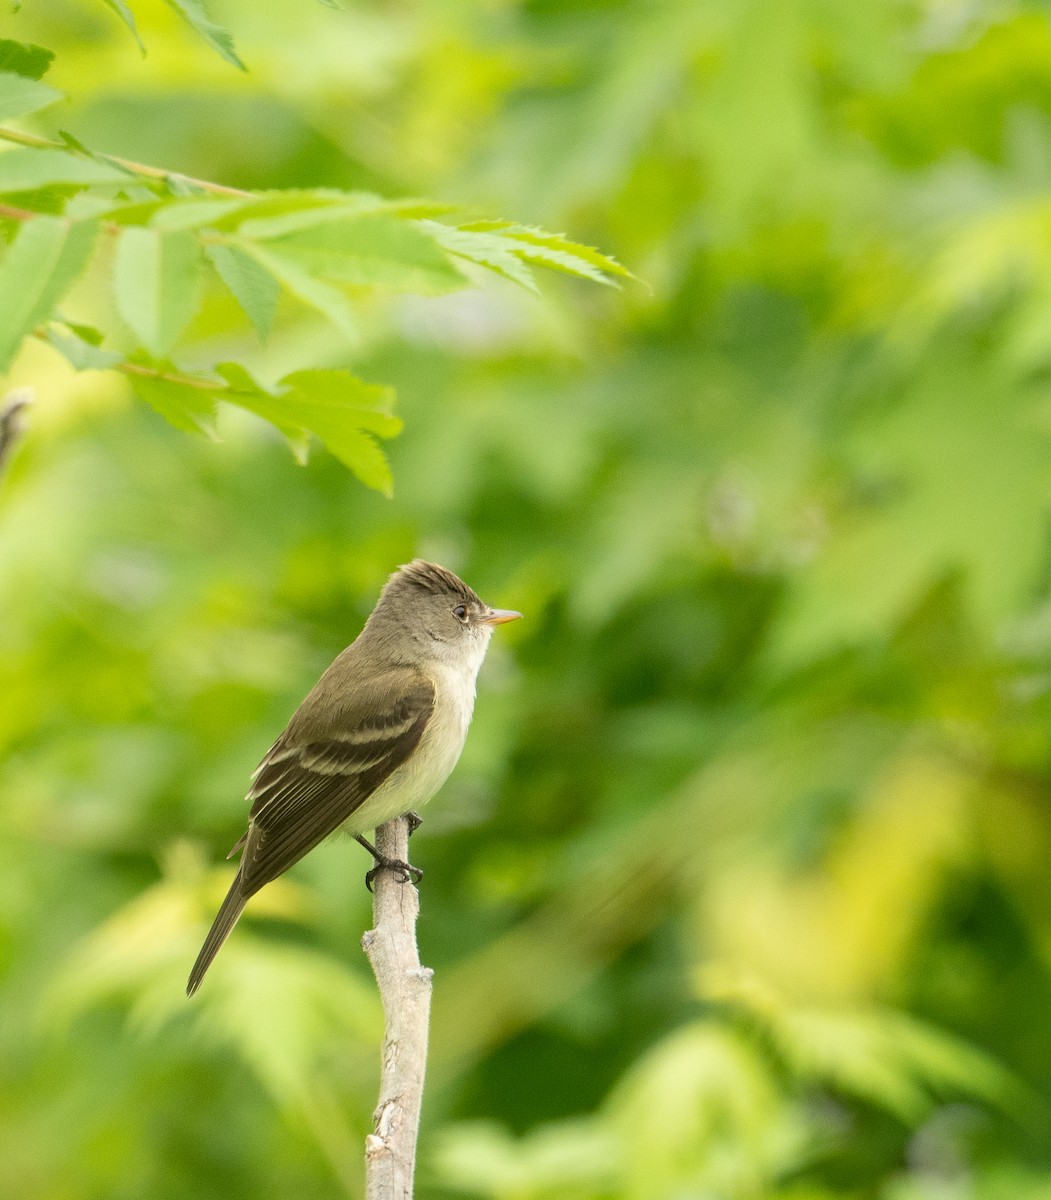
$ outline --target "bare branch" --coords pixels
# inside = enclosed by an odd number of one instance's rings
[[[4,399],[0,408],[0,474],[1,476],[16,443],[25,430],[24,411],[32,402],[35,394],[29,386],[12,390]]]
[[[366,1200],[411,1200],[417,1138],[425,1074],[433,971],[421,966],[416,941],[416,923],[419,911],[419,895],[413,884],[400,882],[394,873],[385,869],[375,877],[374,928],[366,932],[361,941],[376,976],[386,1019],[382,1056],[379,1102],[375,1112],[375,1132],[366,1138]],[[376,847],[384,857],[408,861],[408,821],[398,817],[376,830]]]

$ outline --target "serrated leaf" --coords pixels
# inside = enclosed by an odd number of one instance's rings
[[[156,355],[164,354],[178,339],[196,312],[199,296],[200,247],[195,235],[185,231],[164,232],[136,227],[122,229],[118,242],[114,265],[115,300],[120,315],[146,348]]]
[[[46,341],[60,352],[76,370],[109,369],[120,363],[124,358],[119,352],[101,349],[102,335],[99,331],[83,326],[66,323],[52,322],[45,332]]]
[[[266,341],[271,329],[280,292],[280,284],[259,262],[236,246],[221,244],[206,245],[205,252],[220,277],[251,321],[260,339]]]
[[[539,291],[531,270],[518,254],[514,253],[506,241],[492,234],[465,231],[435,222],[422,222],[438,243],[449,253],[476,264],[503,276],[533,292]]]
[[[320,437],[330,452],[352,470],[362,482],[388,496],[392,494],[393,482],[388,459],[374,438],[392,438],[401,431],[404,422],[391,415],[394,394],[391,388],[366,383],[345,371],[307,370],[294,373],[279,381],[279,386],[288,389],[283,398],[292,401],[297,419]]]
[[[0,193],[25,192],[56,185],[88,186],[98,184],[127,182],[128,172],[95,159],[87,158],[62,150],[42,150],[19,148],[0,153]]]
[[[174,10],[225,60],[241,70],[247,69],[236,53],[232,36],[228,30],[211,20],[200,0],[166,0],[167,5]]]
[[[2,71],[0,75],[0,119],[24,115],[41,109],[63,98],[64,93],[32,78],[9,71]]]
[[[0,72],[16,74],[34,80],[40,80],[46,72],[54,58],[54,52],[40,46],[0,38]]]
[[[227,383],[229,390],[223,393],[224,401],[253,412],[275,426],[285,438],[297,462],[304,466],[309,458],[310,432],[292,419],[279,403],[275,404],[275,394],[262,387],[243,366],[237,363],[229,362],[218,365],[216,371]]]
[[[97,234],[97,226],[88,222],[75,223],[43,215],[23,224],[0,265],[0,355],[0,370],[6,370],[25,335],[51,316],[53,309],[86,265]]]
[[[227,363],[216,367],[217,372],[230,384],[230,391],[223,394],[223,399],[254,412],[279,428],[292,443],[294,450],[303,451],[307,433],[319,436],[331,453],[351,469],[361,481],[387,495],[391,494],[392,480],[389,465],[375,438],[389,438],[399,433],[403,423],[389,413],[393,397],[392,389],[366,383],[346,371],[314,370],[293,373],[280,381],[275,392],[262,389],[239,364]]]
[[[130,31],[141,51],[145,54],[145,47],[139,34],[134,16],[127,4],[122,0],[101,0],[104,4],[114,12]]]
[[[440,293],[461,288],[468,282],[434,239],[417,227],[389,217],[369,216],[326,220],[266,243],[268,248],[304,266],[313,274],[337,281],[362,286],[377,286],[422,293]]]
[[[289,390],[287,394],[294,395],[301,411],[311,410],[319,418],[325,413],[338,415],[352,409],[356,420],[362,427],[384,438],[395,437],[401,430],[404,422],[392,413],[394,390],[384,385],[368,384],[345,370],[307,369],[289,374],[279,381],[278,386]]]
[[[480,221],[461,225],[460,229],[466,232],[493,233],[507,240],[511,249],[527,261],[534,262],[608,285],[616,286],[615,282],[607,277],[611,275],[626,278],[635,278],[632,273],[615,260],[590,247],[570,241],[560,234],[553,234],[541,229],[502,221]]]
[[[249,242],[232,242],[254,259],[293,295],[328,318],[346,337],[353,338],[356,334],[356,324],[351,306],[346,296],[335,287],[316,278],[301,264]]]
[[[467,231],[496,232],[519,241],[560,250],[584,261],[608,273],[627,278],[635,278],[630,271],[614,259],[589,246],[568,240],[563,234],[555,234],[539,228],[509,222],[488,220],[463,223],[459,227]]]
[[[216,440],[216,428],[217,399],[222,393],[222,388],[207,386],[208,381],[201,380],[204,387],[152,375],[144,375],[133,373],[131,379],[134,392],[177,429]],[[165,370],[178,375],[177,369],[170,364],[161,362],[152,364],[151,369]]]

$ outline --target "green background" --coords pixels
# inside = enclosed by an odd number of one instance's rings
[[[437,984],[417,1190],[437,1200],[736,1200],[749,1197],[1044,1200],[1051,1195],[1051,542],[1051,19],[1047,5],[946,0],[392,0],[327,6],[215,1],[249,73],[234,70],[159,2],[135,6],[147,57],[105,4],[28,1],[1,32],[57,51],[48,81],[71,95],[26,128],[69,131],[95,148],[243,188],[337,186],[444,200],[566,233],[616,256],[642,279],[619,292],[551,276],[536,297],[497,280],[455,296],[368,300],[354,342],[291,309],[265,347],[213,297],[174,357],[189,367],[239,354],[264,377],[321,363],[395,386],[406,430],[389,445],[395,495],[385,500],[323,452],[300,468],[268,426],[228,410],[218,445],[174,432],[111,372],[74,373],[45,345],[27,345],[8,378],[38,389],[31,427],[0,493],[0,1193],[25,1200],[361,1196],[361,1146],[375,1101],[381,1015],[358,939],[371,920],[362,850],[333,841],[259,895],[192,1003],[181,994],[188,967],[232,872],[221,858],[243,829],[248,775],[321,670],[357,632],[390,569],[419,553],[460,571],[488,601],[527,615],[494,638],[465,755],[412,845],[425,876],[419,941]]]

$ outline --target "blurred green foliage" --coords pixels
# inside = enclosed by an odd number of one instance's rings
[[[0,490],[0,1192],[30,1200],[117,1200],[360,1195],[360,1148],[374,1102],[380,1013],[357,940],[370,919],[358,848],[327,844],[258,897],[194,1003],[181,983],[231,871],[220,858],[242,830],[247,776],[320,670],[354,636],[391,567],[420,552],[461,571],[487,599],[527,613],[491,650],[465,756],[413,843],[424,869],[421,954],[438,972],[418,1190],[434,1200],[751,1200],[1042,1200],[1051,1194],[1051,744],[1051,545],[1051,26],[1046,5],[939,0],[458,0],[210,5],[249,71],[237,71],[161,0],[133,4],[145,59],[109,4],[28,2],[3,33],[57,51],[47,81],[71,96],[24,127],[239,188],[363,188],[393,199],[424,194],[600,245],[649,283],[619,292],[556,279],[540,298],[502,282],[446,296],[373,298],[360,309],[354,345],[306,309],[284,314],[265,346],[213,295],[188,330],[187,365],[234,357],[266,381],[318,364],[396,387],[404,431],[390,443],[394,499],[368,491],[333,457],[295,465],[269,427],[240,409],[220,413],[221,445],[176,434],[108,372],[75,373],[48,346],[30,340],[8,375],[39,390],[32,427]],[[78,298],[107,317],[105,291]]]

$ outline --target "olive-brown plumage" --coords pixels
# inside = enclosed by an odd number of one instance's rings
[[[416,560],[393,573],[359,637],[337,657],[300,706],[256,770],[247,798],[251,801],[248,829],[230,853],[242,852],[237,872],[190,975],[186,993],[192,996],[250,897],[339,828],[357,836],[396,816],[420,808],[438,790],[459,758],[473,711],[476,678],[494,626],[519,617],[517,612],[489,608],[458,576],[435,564]]]

